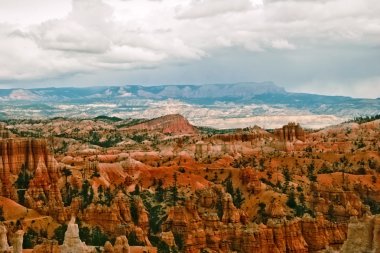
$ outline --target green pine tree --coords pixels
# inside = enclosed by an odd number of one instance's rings
[[[241,208],[242,204],[244,203],[245,199],[240,189],[238,187],[234,195],[233,200],[234,204],[237,208]]]
[[[288,199],[286,203],[290,208],[295,209],[297,207],[297,203],[296,202],[294,190],[292,189],[289,194],[288,197]]]

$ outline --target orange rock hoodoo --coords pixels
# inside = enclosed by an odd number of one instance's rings
[[[32,178],[29,183],[29,189],[27,193],[33,198],[38,193],[47,194],[50,188],[54,188],[54,184],[58,181],[59,177],[58,170],[58,165],[55,159],[49,152],[46,140],[40,139],[2,139],[0,142],[0,177],[2,185],[1,190],[1,195],[12,199],[17,200],[17,190],[14,185],[14,184],[23,168],[30,176]]]
[[[279,129],[275,129],[275,134],[276,136],[279,140],[287,142],[287,141],[292,142],[297,140],[304,141],[305,141],[305,133],[304,131],[299,124],[293,123],[289,123],[288,125],[284,125],[283,127]]]
[[[262,183],[260,181],[256,171],[253,169],[249,167],[245,168],[240,170],[240,178],[243,183],[243,184],[247,185],[247,189],[252,193],[254,193],[256,194],[262,191],[263,187]]]

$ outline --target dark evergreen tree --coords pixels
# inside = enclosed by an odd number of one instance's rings
[[[334,210],[334,206],[331,202],[328,209],[327,218],[331,221],[336,221],[335,211]]]
[[[17,190],[18,197],[18,201],[21,205],[25,205],[25,193],[28,188],[29,184],[30,181],[32,177],[26,167],[25,164],[22,164],[21,170],[15,183]]]
[[[62,244],[64,240],[64,236],[67,229],[67,225],[65,224],[64,224],[60,226],[54,230],[54,236],[53,238],[58,241],[59,244]]]
[[[258,215],[261,222],[265,224],[267,222],[268,218],[268,214],[266,212],[266,204],[262,202],[260,202],[259,205]]]
[[[104,193],[104,201],[105,205],[110,206],[111,206],[111,204],[113,199],[113,195],[109,186],[108,189],[107,187]]]
[[[237,187],[235,194],[233,196],[233,201],[234,205],[238,208],[241,208],[242,204],[244,203],[245,199],[240,189],[238,188]]]
[[[103,233],[101,229],[99,227],[95,227],[92,231],[92,235],[91,233],[92,239],[92,245],[97,246],[103,246],[109,239],[107,235]]]
[[[232,181],[232,177],[230,176],[229,176],[226,181],[225,184],[226,192],[230,194],[232,196],[234,196],[234,190]]]
[[[217,204],[216,202],[217,213],[220,220],[222,219],[223,215],[223,205],[222,200],[220,195],[218,198]]]
[[[311,162],[308,167],[308,177],[311,182],[316,182],[317,180],[317,176],[315,174],[315,167],[314,162]]]
[[[4,214],[3,206],[0,206],[0,222],[5,221]]]
[[[302,217],[307,211],[307,209],[305,201],[305,197],[303,193],[301,192],[300,196],[299,197],[299,205],[296,206],[296,216]]]
[[[139,219],[138,212],[136,204],[136,201],[134,197],[133,196],[130,202],[130,211],[133,222],[136,224],[138,223],[138,217]]]
[[[160,232],[161,226],[165,219],[166,218],[167,218],[165,211],[163,210],[161,205],[157,205],[153,207],[151,206],[147,208],[149,213],[149,221],[150,229],[153,234]]]
[[[289,192],[287,203],[286,201],[287,206],[288,206],[293,209],[294,209],[298,206],[297,205],[295,197],[295,194],[293,189],[291,189],[290,194]]]
[[[290,173],[288,168],[287,167],[283,169],[283,174],[286,182],[287,181],[288,182],[292,180]]]
[[[164,192],[163,183],[162,179],[159,179],[158,182],[155,192],[155,199],[159,202],[163,202],[164,200]]]
[[[82,190],[80,196],[81,194],[82,200],[82,209],[86,208],[90,203],[91,205],[94,196],[94,192],[93,189],[88,180],[85,180],[82,185]]]
[[[135,187],[134,192],[133,190],[132,195],[139,196],[140,194],[140,188],[139,184],[136,184]]]
[[[62,170],[62,173],[65,178],[65,185],[68,185],[68,177],[72,175],[72,174],[71,170],[66,167]]]
[[[175,242],[180,252],[182,252],[184,248],[185,244],[184,246],[184,241],[183,237],[179,234],[178,233],[174,233],[174,236]]]
[[[100,185],[97,190],[98,194],[98,202],[101,204],[105,203],[104,202],[104,192],[103,187],[104,186]]]
[[[143,246],[144,244],[144,243],[139,241],[135,232],[133,230],[130,234],[129,232],[128,238],[128,242],[130,246]]]
[[[38,234],[32,229],[30,227],[24,235],[23,238],[23,249],[33,249],[35,245],[35,241],[37,240]]]
[[[79,227],[79,236],[81,240],[82,241],[86,243],[87,245],[91,245],[92,242],[91,233],[90,229],[87,227]]]
[[[176,205],[178,200],[179,196],[177,185],[177,173],[174,173],[173,177],[174,181],[174,183],[171,190],[171,194],[172,204],[175,205]]]

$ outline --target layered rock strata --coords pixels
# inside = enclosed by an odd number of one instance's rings
[[[132,219],[130,211],[130,203],[128,197],[121,192],[120,191],[112,201],[110,207],[103,205],[99,205],[92,203],[89,207],[85,209],[81,218],[85,222],[92,225],[96,225],[100,226],[108,232],[117,234],[121,235],[131,231],[134,225]]]
[[[341,249],[341,253],[365,253],[367,252],[380,253],[380,214],[375,216],[365,216],[361,219],[351,218],[348,228],[347,240],[344,243]]]
[[[325,220],[322,215],[318,215],[316,219],[308,216],[287,221],[284,212],[275,212],[274,217],[268,221],[267,225],[248,223],[246,214],[241,210],[235,207],[229,194],[222,193],[221,199],[222,215],[218,214],[218,193],[213,190],[207,190],[202,190],[196,198],[190,198],[184,207],[178,206],[172,207],[169,211],[168,217],[163,226],[163,232],[161,236],[164,241],[171,242],[169,232],[179,236],[183,239],[185,246],[185,252],[201,252],[205,247],[218,252],[224,252],[235,251],[244,253],[257,252],[263,253],[282,252],[302,253],[313,252],[325,249],[328,245],[335,246],[342,245],[346,237],[347,225],[343,223],[335,223]]]
[[[62,199],[58,185],[58,181],[60,177],[58,164],[49,150],[48,145],[46,140],[42,139],[22,138],[16,139],[0,139],[0,178],[1,184],[0,191],[0,195],[15,200],[24,205],[45,214],[51,215],[61,221],[63,221],[65,217]]]

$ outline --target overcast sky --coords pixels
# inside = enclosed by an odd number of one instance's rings
[[[380,97],[380,0],[71,0],[0,0],[0,88],[19,87],[78,86],[140,84],[148,85],[159,84],[192,84],[272,81],[290,91],[295,91],[358,97]]]

